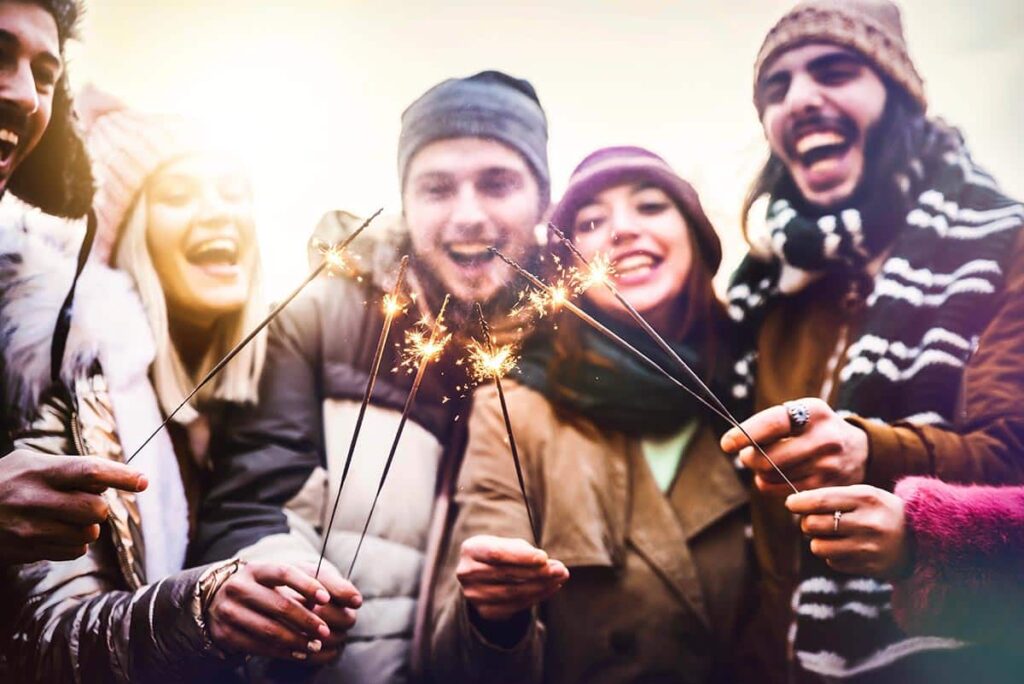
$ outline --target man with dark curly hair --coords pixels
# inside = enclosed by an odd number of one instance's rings
[[[64,42],[73,36],[82,6],[74,0],[0,0],[0,196],[7,192],[51,215],[77,219],[88,214],[93,194],[93,180],[83,141],[77,133],[64,61]],[[108,487],[138,491],[147,485],[140,473],[115,462],[91,457],[42,454],[12,449],[7,432],[6,404],[0,407],[0,454],[8,454],[0,460],[0,566],[42,560],[65,560],[83,555],[89,542],[97,538],[108,508],[99,494]],[[5,345],[13,330],[0,330],[0,345]],[[0,226],[0,230],[17,230],[16,226]]]

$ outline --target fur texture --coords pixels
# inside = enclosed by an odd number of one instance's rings
[[[2,345],[4,401],[18,421],[30,415],[50,383],[50,345],[58,312],[72,280],[75,266],[74,254],[65,252],[44,235],[26,232],[22,225],[0,227],[0,341]],[[128,276],[90,261],[79,281],[61,377],[67,383],[99,361],[111,389],[119,389],[145,377],[154,355],[154,344],[142,306]]]
[[[895,491],[904,500],[907,523],[914,535],[916,546],[915,568],[911,577],[897,585],[893,600],[895,616],[908,632],[946,635],[986,642],[1017,638],[1024,633],[1024,486],[1004,487],[953,485],[932,478],[914,477],[900,481]]]

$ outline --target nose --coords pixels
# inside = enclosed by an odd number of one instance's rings
[[[231,202],[215,187],[207,187],[202,193],[198,214],[196,218],[199,224],[210,227],[221,227],[233,221],[234,213]]]
[[[797,73],[793,78],[786,96],[786,104],[789,112],[799,114],[820,109],[824,103],[823,93],[819,85],[808,73]]]
[[[618,245],[632,241],[638,236],[637,221],[633,211],[627,206],[621,205],[613,208],[610,219],[611,219],[610,229],[611,240],[613,245]]]
[[[460,186],[456,197],[456,201],[451,214],[451,222],[457,226],[472,226],[484,224],[486,217],[486,213],[474,184],[467,181]]]
[[[40,104],[34,76],[30,65],[27,60],[18,60],[15,65],[0,76],[0,99],[9,106],[13,106],[25,115],[33,114],[39,108]]]

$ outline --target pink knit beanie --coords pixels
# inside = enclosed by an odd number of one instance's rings
[[[91,158],[97,187],[93,205],[98,225],[91,257],[109,264],[122,227],[148,177],[160,167],[174,160],[205,149],[198,134],[197,128],[184,118],[175,115],[146,113],[133,110],[113,96],[88,84],[76,97],[76,108],[85,133],[87,149]]]

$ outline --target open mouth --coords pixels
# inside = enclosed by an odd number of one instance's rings
[[[0,127],[0,163],[7,163],[13,156],[20,140],[20,135],[9,128],[4,127]]]
[[[495,256],[490,250],[491,244],[484,242],[459,242],[445,244],[444,250],[452,261],[461,266],[466,267],[475,267],[483,265],[493,260]]]
[[[644,277],[657,268],[662,263],[663,258],[650,252],[641,250],[635,250],[615,256],[612,263],[618,281],[626,281]]]
[[[188,262],[201,267],[232,267],[237,265],[239,260],[239,252],[238,243],[234,239],[221,237],[199,243],[189,249],[185,255]]]
[[[814,130],[805,133],[795,140],[794,148],[799,162],[806,167],[810,168],[822,162],[842,158],[852,145],[852,138],[844,133],[834,130]]]

